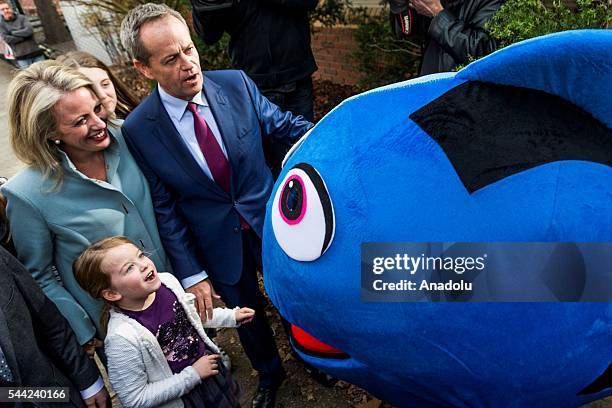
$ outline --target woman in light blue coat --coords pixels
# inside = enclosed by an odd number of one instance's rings
[[[128,150],[119,129],[120,123],[109,119],[113,114],[103,107],[89,79],[77,71],[54,61],[44,61],[18,73],[10,84],[8,93],[10,140],[17,156],[29,166],[11,179],[2,190],[7,199],[7,211],[18,257],[32,274],[47,295],[57,306],[70,323],[81,345],[99,344],[99,319],[102,305],[87,294],[78,284],[73,275],[72,264],[81,252],[93,242],[111,235],[125,235],[141,246],[161,270],[170,270],[158,233],[148,185]]]

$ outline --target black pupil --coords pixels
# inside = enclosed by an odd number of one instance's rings
[[[302,208],[303,198],[303,192],[302,185],[297,180],[293,179],[288,182],[285,187],[282,194],[282,204],[281,208],[283,213],[287,219],[291,220],[295,220],[300,216]]]
[[[293,211],[297,205],[299,199],[298,194],[296,188],[291,188],[289,191],[287,199],[287,206],[290,211]]]

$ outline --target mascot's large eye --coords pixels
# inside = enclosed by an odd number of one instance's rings
[[[272,225],[276,240],[287,255],[292,258],[299,261],[313,261],[320,257],[329,247],[333,239],[335,224],[333,208],[327,189],[320,175],[310,164],[301,163],[296,165],[287,173],[275,195],[272,210]]]

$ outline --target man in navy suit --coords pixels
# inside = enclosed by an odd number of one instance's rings
[[[270,327],[267,322],[263,308],[265,302],[258,286],[256,270],[261,267],[261,235],[266,203],[271,193],[273,180],[262,151],[262,138],[287,142],[296,140],[314,125],[302,117],[283,112],[261,95],[254,83],[240,70],[202,72],[197,51],[190,37],[189,29],[180,14],[164,5],[148,3],[131,10],[122,22],[121,39],[139,72],[149,79],[158,81],[158,86],[128,117],[123,126],[123,131],[131,151],[150,184],[160,234],[174,272],[188,292],[195,293],[198,307],[204,320],[212,316],[212,299],[216,294],[211,283],[228,306],[247,306],[257,310],[254,321],[238,329],[243,347],[253,366],[259,373],[259,387],[253,401],[255,407],[274,406],[276,390],[285,377]]]

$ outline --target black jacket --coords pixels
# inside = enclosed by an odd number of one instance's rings
[[[85,354],[69,325],[52,302],[47,298],[32,277],[14,257],[0,246],[0,345],[12,374],[14,382],[6,385],[0,378],[0,386],[21,386],[70,387],[70,403],[65,403],[61,406],[85,407],[78,391],[89,388],[99,377],[98,370]],[[36,406],[47,407],[57,407],[55,403],[37,403]]]
[[[208,44],[216,43],[226,31],[230,35],[229,52],[232,63],[235,68],[244,70],[260,89],[271,89],[310,76],[317,68],[310,44],[310,30],[308,12],[316,7],[318,0],[237,0],[228,7],[214,7],[214,3],[224,3],[224,1],[212,1],[192,0],[194,26],[199,36]]]
[[[417,14],[414,10],[410,10],[412,19],[412,34],[419,34],[425,36],[424,52],[421,63],[420,75],[450,71],[459,65],[467,64],[471,57],[481,57],[496,50],[496,42],[484,28],[486,23],[502,5],[505,0],[442,0],[443,11],[433,18],[428,18]],[[395,34],[402,37],[401,24],[397,23],[402,13],[408,13],[408,8],[404,0],[390,0],[392,11],[392,27]]]

